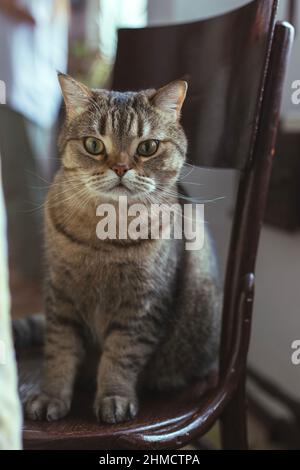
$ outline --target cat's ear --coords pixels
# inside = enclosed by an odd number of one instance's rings
[[[186,96],[188,85],[186,81],[182,80],[176,80],[161,88],[157,90],[151,99],[153,105],[160,109],[162,111],[173,115],[175,119],[179,120],[182,106],[184,102]]]
[[[68,75],[60,73],[58,73],[58,80],[59,80],[63,96],[66,107],[67,115],[70,117],[75,117],[83,112],[87,107],[92,95],[91,91],[88,87],[81,83],[77,81]]]

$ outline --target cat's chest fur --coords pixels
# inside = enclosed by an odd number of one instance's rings
[[[135,257],[134,261],[126,262],[117,258],[113,260],[106,257],[104,253],[99,252],[83,257],[80,264],[76,267],[72,267],[75,280],[72,290],[81,315],[83,320],[88,326],[96,340],[101,342],[111,322],[115,321],[122,313],[129,309],[134,309],[136,305],[141,305],[146,292],[154,288],[156,276],[153,268],[153,264],[144,261],[138,257]]]

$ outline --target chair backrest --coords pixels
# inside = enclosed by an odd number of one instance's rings
[[[259,113],[263,85],[270,48],[277,4],[277,0],[255,0],[245,6],[224,15],[193,23],[137,29],[120,29],[118,35],[118,46],[112,88],[120,91],[159,87],[175,79],[186,77],[189,83],[189,91],[183,110],[183,124],[189,140],[189,162],[200,166],[223,167],[243,169],[253,150],[253,141]]]
[[[233,220],[230,246],[227,263],[224,292],[221,350],[220,354],[221,378],[225,378],[232,359],[238,352],[235,339],[240,336],[242,352],[239,356],[241,370],[245,370],[249,340],[253,300],[255,264],[273,158],[285,72],[293,38],[293,28],[287,23],[275,23],[278,0],[255,0],[243,7],[219,17],[188,24],[138,29],[123,29],[119,31],[117,55],[112,86],[118,90],[135,90],[160,86],[176,78],[187,77],[190,84],[190,91],[183,109],[183,124],[189,139],[189,160],[196,165],[237,169],[242,170]]]

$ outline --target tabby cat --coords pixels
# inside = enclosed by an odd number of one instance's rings
[[[185,239],[99,239],[96,234],[96,210],[99,203],[112,203],[118,212],[118,197],[126,194],[129,205],[137,202],[174,204],[179,198],[177,186],[180,173],[186,158],[187,141],[179,119],[187,88],[186,82],[177,80],[161,88],[137,92],[119,92],[90,89],[66,75],[58,74],[66,107],[66,119],[60,138],[61,166],[50,189],[45,206],[45,250],[47,270],[45,286],[46,326],[43,374],[40,393],[30,397],[25,405],[28,418],[54,420],[62,418],[69,412],[76,378],[81,365],[96,358],[97,366],[94,372],[96,390],[94,409],[97,419],[109,423],[121,422],[134,418],[138,411],[138,392],[142,388],[165,390],[181,387],[196,379],[204,383],[216,371],[219,342],[220,310],[220,290],[218,284],[214,251],[207,232],[204,247],[196,251],[185,249]]]

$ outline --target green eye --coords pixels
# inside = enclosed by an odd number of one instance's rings
[[[86,150],[86,151],[93,155],[97,155],[102,154],[105,152],[105,147],[103,142],[99,139],[92,137],[88,137],[84,139],[84,146]]]
[[[138,146],[137,150],[137,154],[140,156],[148,157],[153,155],[157,152],[159,145],[159,141],[157,140],[152,139],[140,143]]]

